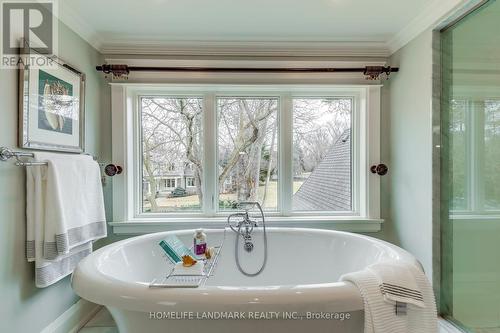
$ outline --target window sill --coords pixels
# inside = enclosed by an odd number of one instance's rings
[[[266,219],[266,225],[269,227],[287,227],[324,229],[363,233],[377,232],[381,230],[381,226],[385,220],[381,219],[376,219],[353,217],[332,218],[330,217],[290,217],[286,218],[282,217],[271,217]],[[207,218],[203,219],[195,218],[184,218],[182,219],[173,219],[168,221],[156,219],[146,219],[118,222],[110,222],[109,225],[112,226],[114,234],[141,234],[175,230],[203,228],[223,228],[227,225],[225,218]]]

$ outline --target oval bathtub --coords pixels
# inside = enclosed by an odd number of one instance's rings
[[[121,333],[180,332],[272,332],[363,332],[363,303],[359,292],[352,284],[338,281],[343,274],[360,270],[369,265],[384,260],[400,260],[416,262],[413,256],[393,245],[367,236],[335,231],[291,228],[268,228],[268,261],[264,271],[256,277],[247,277],[239,272],[235,263],[234,251],[235,233],[228,231],[214,274],[202,286],[195,288],[152,289],[148,286],[153,280],[167,275],[172,266],[168,263],[158,243],[172,233],[189,245],[192,241],[193,230],[174,231],[144,235],[114,243],[98,250],[80,262],[72,277],[72,285],[76,293],[83,298],[108,307]],[[240,262],[247,271],[256,271],[263,257],[262,229],[254,232],[255,248],[250,255],[240,250]],[[224,230],[206,230],[209,245],[220,245],[224,237]]]

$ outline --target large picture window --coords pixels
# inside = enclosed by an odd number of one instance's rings
[[[113,179],[113,211],[115,221],[141,222],[143,230],[160,230],[160,223],[166,222],[178,225],[192,223],[203,225],[209,221],[223,227],[226,216],[238,209],[237,202],[256,201],[260,203],[271,221],[280,225],[302,226],[304,222],[314,227],[323,227],[328,224],[345,225],[354,222],[343,230],[377,230],[380,226],[380,177],[370,172],[370,166],[379,162],[379,134],[380,88],[367,86],[351,87],[328,86],[216,85],[171,85],[146,87],[139,86],[113,87],[113,119],[114,123],[113,160],[124,165],[124,174]],[[133,232],[138,226],[121,224],[118,228],[123,232]]]
[[[285,132],[284,128],[280,131],[279,107],[282,102],[280,96],[254,96],[248,97],[226,96],[215,96],[216,142],[215,193],[205,186],[203,177],[206,164],[203,154],[203,129],[204,97],[142,96],[140,100],[142,163],[142,213],[162,213],[203,212],[203,195],[210,195],[216,202],[215,212],[232,211],[240,201],[258,201],[267,212],[281,212],[280,198],[286,196],[279,182],[290,182],[291,192],[291,212],[353,212],[353,175],[352,114],[355,100],[353,96],[291,97],[291,109],[283,111],[292,115],[292,142],[286,143],[292,146],[292,161],[284,161],[279,153],[280,134]],[[291,162],[292,179],[280,179],[279,164]]]

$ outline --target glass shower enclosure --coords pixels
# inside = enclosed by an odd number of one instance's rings
[[[440,313],[468,332],[492,333],[500,331],[500,1],[488,1],[441,32],[441,178],[440,184],[441,202],[441,277]]]

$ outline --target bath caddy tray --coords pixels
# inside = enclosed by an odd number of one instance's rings
[[[204,266],[202,274],[175,274],[174,271],[175,267],[172,263],[168,262],[172,267],[169,273],[163,278],[159,278],[155,279],[149,284],[149,288],[197,288],[203,285],[209,277],[213,275],[219,259],[222,248],[224,244],[225,236],[222,244],[214,247],[215,252],[211,259],[201,258],[195,258],[204,264]]]

